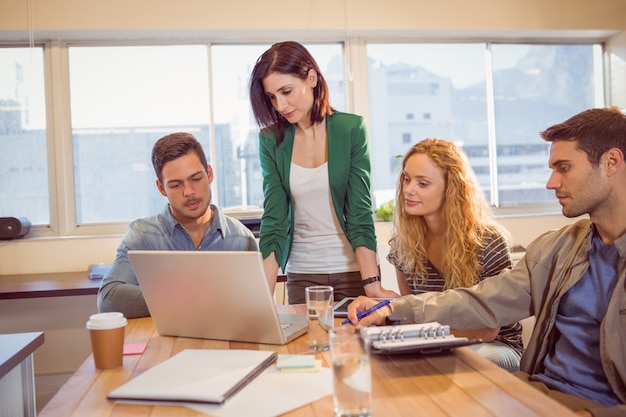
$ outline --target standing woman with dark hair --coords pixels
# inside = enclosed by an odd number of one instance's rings
[[[377,244],[373,220],[373,210],[370,189],[370,170],[369,147],[366,128],[362,117],[337,111],[330,106],[328,87],[316,62],[305,47],[296,42],[284,42],[275,44],[260,56],[252,72],[250,83],[250,97],[255,118],[260,128],[259,152],[263,176],[264,206],[260,235],[260,246],[270,287],[274,289],[279,267],[285,271],[288,278],[287,287],[290,304],[305,303],[304,288],[313,285],[333,285],[336,301],[349,296],[367,295],[371,297],[397,297],[398,293],[382,288],[376,252]]]

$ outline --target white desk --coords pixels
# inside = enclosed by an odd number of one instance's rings
[[[36,416],[33,362],[33,352],[44,343],[44,336],[42,332],[27,333],[0,334],[0,416],[23,417],[32,417]]]

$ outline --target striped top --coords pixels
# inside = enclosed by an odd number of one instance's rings
[[[479,279],[481,281],[485,279],[498,274],[504,269],[512,267],[512,262],[510,256],[509,246],[504,237],[498,234],[486,234],[483,239],[483,246],[478,253],[478,258],[479,264],[483,266]],[[445,279],[437,269],[427,260],[425,267],[427,275],[427,279],[426,283],[422,285],[422,277],[417,277],[413,280],[413,272],[406,271],[403,266],[399,264],[397,257],[397,250],[392,246],[387,257],[389,262],[406,275],[408,284],[410,289],[413,294],[419,294],[427,292],[438,292],[443,291],[445,284]],[[521,355],[524,349],[522,339],[522,327],[519,321],[502,327],[496,339],[497,340],[509,346]]]

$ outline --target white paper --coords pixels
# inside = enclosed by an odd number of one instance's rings
[[[322,367],[319,372],[285,373],[278,370],[273,366],[260,375],[237,394],[229,399],[221,406],[203,405],[199,406],[193,405],[188,407],[214,417],[239,417],[243,416],[266,417],[273,417],[287,412],[332,394],[333,390],[331,369]]]

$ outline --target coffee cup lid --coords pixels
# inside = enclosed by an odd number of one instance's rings
[[[107,313],[100,313],[92,315],[90,317],[86,324],[87,329],[111,329],[126,326],[127,320],[122,313],[116,312],[109,312]]]

